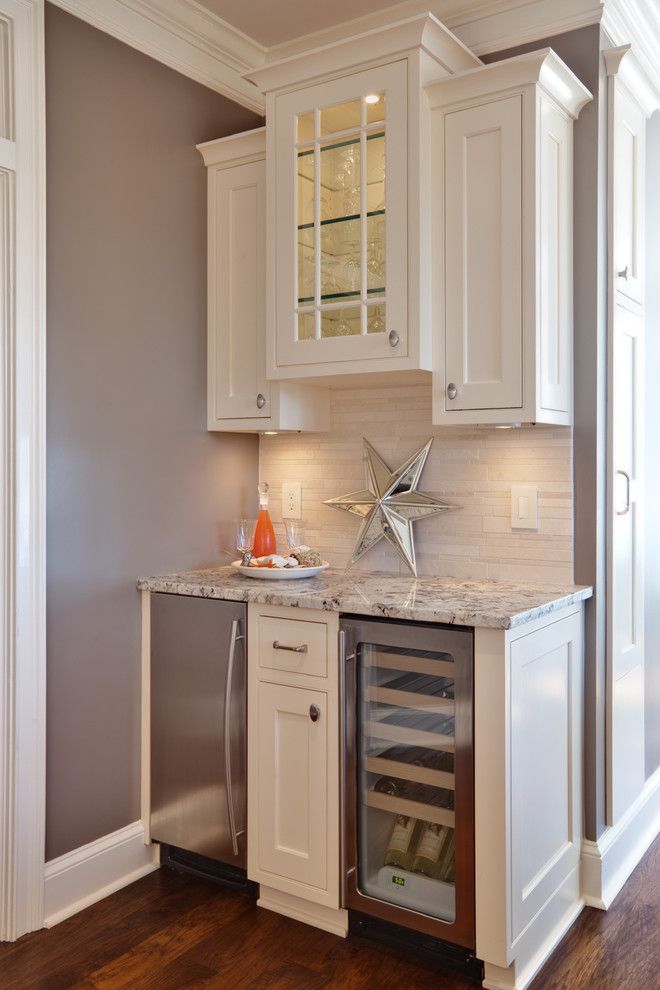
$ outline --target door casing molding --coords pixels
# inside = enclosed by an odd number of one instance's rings
[[[2,587],[0,627],[0,940],[12,940],[24,933],[42,927],[45,818],[45,677],[46,673],[45,462],[46,329],[45,324],[45,171],[44,0],[0,0],[0,16],[8,32],[9,69],[0,80],[0,89],[9,90],[10,122],[0,143],[0,174],[4,175],[5,194],[0,201],[0,278],[5,304],[0,312],[4,341],[0,356],[0,400],[3,428],[0,438],[0,560]]]

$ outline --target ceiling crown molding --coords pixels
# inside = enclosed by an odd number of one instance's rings
[[[264,102],[257,88],[242,78],[244,72],[264,64],[266,57],[266,49],[193,0],[51,0],[59,7],[149,56],[257,113],[264,114]]]
[[[605,50],[603,54],[607,75],[617,77],[633,96],[647,117],[660,107],[660,89],[649,76],[640,62],[630,43],[622,46]]]
[[[54,4],[187,76],[258,113],[264,113],[264,101],[257,87],[247,77],[263,66],[369,32],[418,15],[431,13],[476,56],[495,52],[600,22],[615,45],[633,44],[636,57],[655,90],[660,91],[660,65],[656,54],[660,49],[660,5],[654,0],[407,0],[353,20],[267,48],[193,0],[52,0]]]
[[[624,59],[625,72],[631,71],[634,59],[638,64],[638,69],[646,76],[647,84],[656,95],[660,92],[660,6],[656,0],[606,0],[601,25],[615,46],[632,46],[632,54]],[[658,108],[657,101],[649,112]]]
[[[267,61],[274,61],[319,47],[417,15],[430,13],[449,29],[476,55],[490,53],[600,22],[604,0],[404,0],[402,2],[343,23],[283,42],[267,49]]]

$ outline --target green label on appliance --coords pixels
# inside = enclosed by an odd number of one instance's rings
[[[392,875],[392,883],[399,886],[405,886],[406,882],[405,878],[397,875]]]

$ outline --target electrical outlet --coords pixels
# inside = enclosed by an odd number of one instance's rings
[[[534,486],[512,486],[511,493],[511,529],[538,530],[538,488]]]
[[[302,518],[302,487],[300,481],[288,481],[282,483],[282,517],[299,519]]]

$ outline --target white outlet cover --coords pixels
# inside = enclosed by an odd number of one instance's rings
[[[512,486],[511,493],[511,529],[538,530],[538,488],[534,486]]]
[[[302,486],[300,481],[285,481],[282,485],[282,517],[299,519],[302,518]]]

